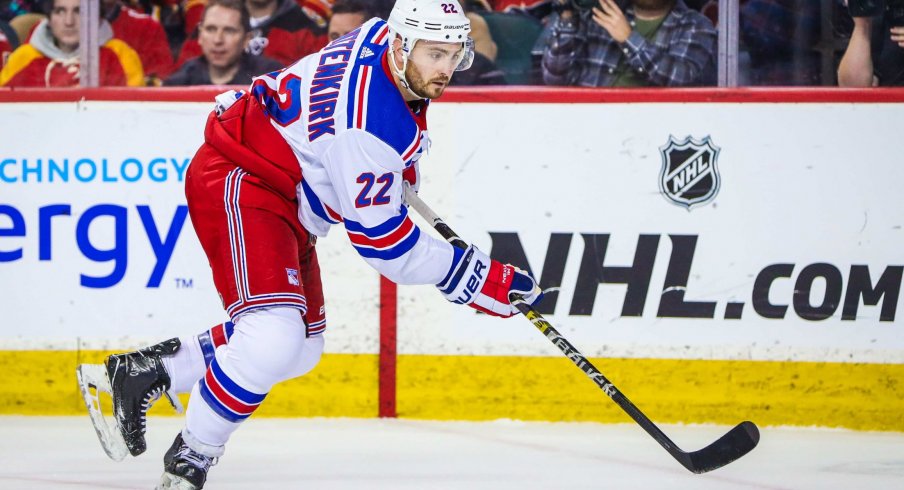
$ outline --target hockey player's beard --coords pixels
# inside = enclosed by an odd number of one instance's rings
[[[409,88],[413,93],[420,97],[427,99],[435,99],[441,96],[450,79],[446,75],[441,75],[426,82],[415,68],[413,63],[409,63],[406,68],[405,73]],[[435,85],[433,82],[441,82],[442,86]]]

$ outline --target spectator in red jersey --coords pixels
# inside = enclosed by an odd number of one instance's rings
[[[163,27],[158,21],[147,15],[126,6],[119,0],[101,0],[101,6],[104,18],[109,22],[112,27],[114,37],[124,41],[138,53],[145,73],[147,85],[159,85],[161,80],[165,79],[173,71],[173,57]]]
[[[326,30],[305,14],[294,0],[246,0],[245,3],[251,15],[252,38],[246,49],[251,55],[263,55],[276,60],[286,66],[307,55],[317,51],[327,43]],[[183,47],[177,65],[181,65],[185,60],[200,54],[200,47],[195,39],[189,39]]]
[[[251,38],[249,14],[241,0],[210,0],[204,11],[199,28],[198,42],[202,51],[202,55],[187,61],[180,69],[165,81],[163,85],[249,85],[253,77],[262,74],[278,70],[283,67],[279,62],[262,56],[254,56],[245,52],[245,47]]]
[[[36,27],[28,43],[22,45],[10,55],[0,74],[0,86],[65,87],[79,86],[79,35],[80,29],[79,0],[48,0],[45,4],[49,18]],[[140,86],[144,84],[144,75],[140,59],[135,51],[123,41],[112,38],[112,29],[107,22],[101,21],[99,31],[99,81],[101,85],[119,85]]]
[[[249,44],[249,53],[254,54],[263,54],[288,65],[309,54],[317,51],[327,43],[326,30],[305,14],[294,0],[245,0],[251,16],[251,24],[254,36]]]

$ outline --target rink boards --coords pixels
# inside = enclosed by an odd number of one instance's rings
[[[901,114],[904,92],[711,91],[605,92],[536,91],[460,92],[430,107],[431,153],[422,161],[422,197],[463,236],[494,256],[530,268],[546,287],[560,287],[539,307],[553,324],[654,420],[733,423],[744,417],[761,424],[841,426],[862,429],[904,430],[904,336],[901,327],[903,165],[895,146],[894,115]],[[51,96],[43,102],[22,102],[30,96],[0,92],[0,282],[4,320],[0,335],[0,363],[11,375],[0,381],[0,413],[71,414],[80,410],[72,372],[77,362],[99,362],[104,352],[196,332],[224,319],[204,258],[185,213],[182,185],[186,166],[201,139],[211,91],[122,93],[86,92],[87,101],[69,101],[71,95]],[[397,413],[403,418],[627,421],[613,404],[523,318],[499,321],[447,303],[429,286],[400,286],[397,298]],[[276,388],[258,413],[275,416],[373,416],[377,414],[380,319],[379,279],[350,248],[340,227],[318,243],[328,304],[327,356],[314,373]]]

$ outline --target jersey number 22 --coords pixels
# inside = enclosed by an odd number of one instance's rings
[[[373,205],[384,205],[390,203],[390,198],[387,194],[393,182],[393,173],[385,173],[377,177],[372,172],[366,172],[359,175],[356,180],[357,183],[363,184],[363,188],[359,193],[355,201],[356,208],[361,208]],[[373,197],[369,197],[375,183],[382,184],[379,189]]]

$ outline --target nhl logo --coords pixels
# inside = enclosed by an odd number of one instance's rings
[[[671,135],[668,143],[660,149],[663,163],[659,181],[660,191],[671,203],[685,207],[689,211],[693,208],[711,201],[720,190],[720,178],[717,167],[717,160],[720,149],[713,144],[708,135],[701,142],[689,136],[680,142]]]

